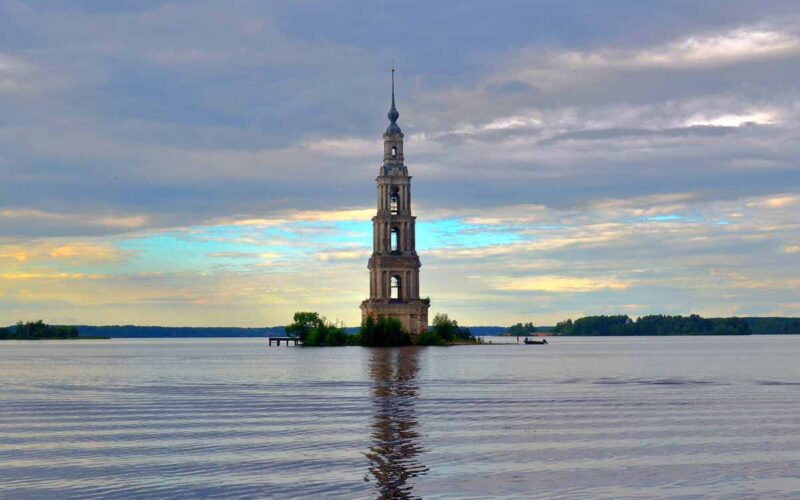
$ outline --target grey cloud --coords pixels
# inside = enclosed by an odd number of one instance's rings
[[[548,145],[563,141],[574,140],[606,140],[629,137],[650,137],[654,136],[677,137],[698,136],[715,137],[728,134],[735,133],[739,127],[711,126],[693,126],[691,127],[673,128],[661,130],[645,129],[633,129],[617,128],[585,130],[561,134],[540,140],[539,144],[544,145]]]
[[[328,33],[351,8],[342,3],[327,24],[314,31],[289,21],[287,4],[264,6],[254,2],[174,4],[150,4],[126,10],[87,4],[47,8],[6,1],[0,52],[52,75],[60,84],[33,99],[1,99],[0,208],[149,217],[151,226],[189,225],[220,217],[255,217],[289,209],[329,209],[373,205],[372,180],[382,152],[346,155],[307,146],[309,142],[354,138],[367,143],[378,139],[385,125],[388,47],[377,46],[368,32]],[[400,122],[408,136],[407,159],[415,180],[415,203],[424,208],[495,207],[519,202],[562,207],[584,207],[599,199],[699,190],[708,202],[800,188],[796,77],[800,72],[799,57],[789,54],[733,61],[723,67],[591,67],[567,68],[560,62],[567,53],[645,52],[688,37],[728,32],[749,25],[772,31],[790,31],[793,21],[778,23],[788,4],[771,2],[697,20],[650,34],[615,36],[621,30],[598,23],[585,34],[555,30],[546,38],[531,38],[529,31],[485,36],[486,52],[451,46],[447,66],[429,67],[409,59],[398,75]],[[684,126],[694,114],[746,113],[758,109],[781,110],[785,115],[777,125],[728,127]],[[13,234],[93,234],[120,229],[81,223],[60,225],[33,222],[4,227]],[[496,122],[515,116],[538,118],[542,122],[498,127]],[[607,21],[623,25],[624,17],[609,19],[623,7],[610,8]],[[492,15],[499,20],[510,15],[499,5]],[[419,48],[422,41],[404,38],[403,45]],[[477,124],[466,134],[460,124]],[[678,16],[682,8],[676,4],[670,16]]]

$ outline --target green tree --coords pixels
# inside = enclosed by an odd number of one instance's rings
[[[457,337],[459,329],[457,321],[449,318],[447,314],[439,313],[434,318],[432,328],[434,332],[446,342],[452,342]]]
[[[293,319],[293,323],[285,327],[285,331],[288,336],[296,337],[305,345],[306,342],[309,336],[313,331],[317,331],[324,326],[324,318],[320,317],[319,313],[315,312],[309,312],[299,311],[294,314]]]
[[[509,328],[509,332],[513,335],[518,336],[527,336],[535,333],[536,329],[532,321],[527,323],[518,323],[513,325]]]
[[[572,335],[573,323],[571,319],[567,319],[569,320],[559,322],[552,328],[552,333],[556,335]]]
[[[604,336],[613,335],[620,335],[624,331],[625,325],[630,322],[630,318],[626,315],[617,315],[615,316],[590,316],[581,318],[575,321],[572,328],[571,335],[600,335]]]
[[[301,341],[303,346],[342,346],[348,343],[347,335],[344,331],[344,325],[330,322],[315,312],[296,312],[293,317],[294,322],[284,328],[288,335],[296,337]]]
[[[469,328],[459,326],[456,320],[450,319],[448,315],[444,313],[439,313],[434,318],[432,325],[431,332],[436,336],[424,336],[424,342],[435,342],[423,345],[437,345],[435,340],[437,337],[445,343],[452,343],[455,339],[464,340],[475,340]],[[417,338],[417,343],[421,345],[419,340]]]
[[[13,332],[9,329],[5,329],[6,333],[0,332],[0,339],[40,340],[43,339],[64,339],[77,338],[79,335],[79,331],[76,326],[48,325],[41,320],[36,320],[38,321],[25,323],[20,320],[14,328]]]

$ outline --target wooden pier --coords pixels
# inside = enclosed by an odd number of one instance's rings
[[[295,337],[268,337],[269,346],[272,346],[274,341],[279,347],[281,344],[281,342],[285,341],[287,346],[292,342],[293,342],[295,346],[299,345],[299,339]]]

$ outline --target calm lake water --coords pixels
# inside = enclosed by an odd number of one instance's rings
[[[800,496],[800,337],[670,338],[555,338],[549,346],[506,345],[392,349],[267,347],[261,339],[216,339],[0,342],[0,498],[148,497],[535,498],[783,498]]]

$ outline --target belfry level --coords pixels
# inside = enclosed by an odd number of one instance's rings
[[[427,330],[429,302],[419,299],[419,271],[421,264],[415,249],[415,218],[411,210],[411,177],[404,162],[403,143],[403,134],[397,123],[399,115],[395,105],[394,68],[392,74],[392,101],[388,116],[390,123],[384,134],[384,159],[377,178],[377,214],[373,219],[373,252],[368,264],[370,275],[370,298],[361,303],[362,318],[385,316],[399,319],[406,331],[414,336]]]

